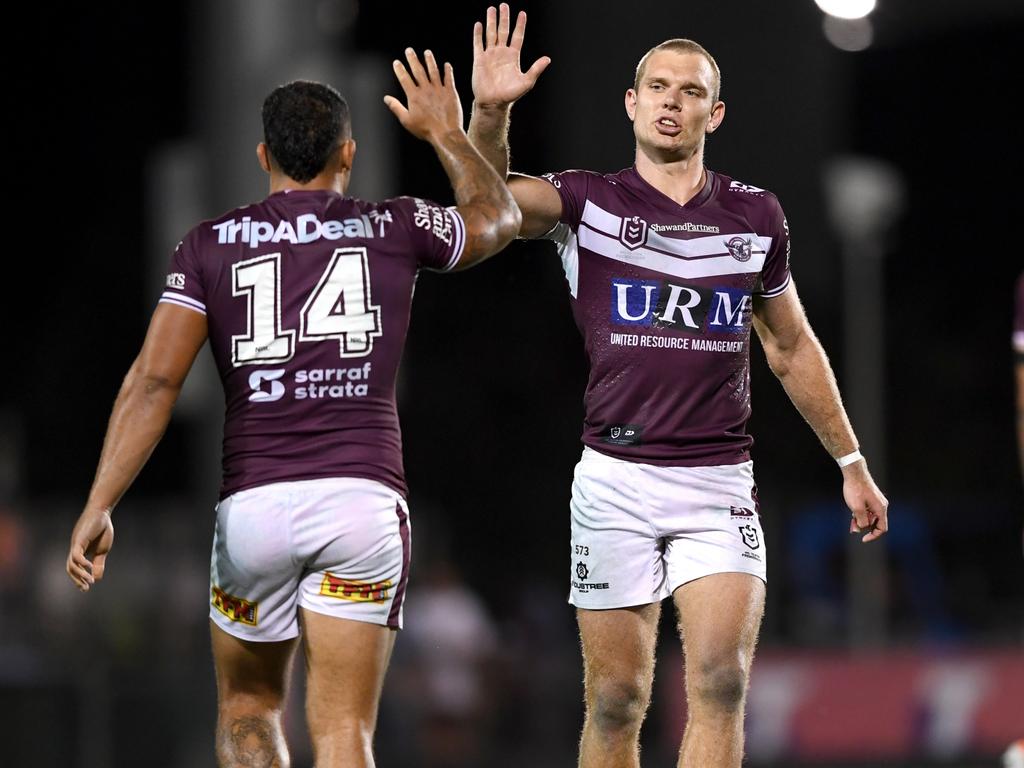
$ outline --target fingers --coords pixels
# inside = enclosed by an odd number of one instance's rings
[[[521,50],[524,40],[527,15],[525,11],[520,11],[517,17],[516,25],[515,25],[509,45],[512,49]]]
[[[486,33],[485,38],[487,47],[489,48],[497,44],[497,23],[496,19],[497,13],[495,7],[491,6],[487,8],[486,21]]]
[[[393,60],[393,71],[400,85],[407,96],[415,89],[416,85],[411,76],[400,60]]]
[[[84,592],[88,590],[95,580],[92,574],[92,565],[84,554],[84,548],[73,544],[66,563],[66,572],[75,584],[78,589]]]
[[[476,22],[474,26],[473,35],[474,58],[478,56],[484,51],[483,36],[483,24],[480,22]]]
[[[440,83],[442,82],[436,61],[432,53],[429,49],[424,52],[424,58],[426,65],[426,70],[430,81],[434,83]]]
[[[444,78],[443,83],[444,87],[454,90],[454,77],[453,66],[449,63],[445,61],[444,68]]]
[[[510,10],[507,3],[501,3],[499,7],[499,14],[497,42],[503,46],[507,46],[509,38],[510,16]]]
[[[427,74],[422,65],[417,54],[413,48],[410,47],[405,49],[405,54],[409,67],[409,71],[417,84],[422,85],[429,81]]]
[[[92,573],[94,580],[98,581],[102,579],[105,571],[105,561],[107,556],[106,552],[95,556],[92,564],[93,568]]]

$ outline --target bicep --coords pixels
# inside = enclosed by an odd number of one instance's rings
[[[168,302],[160,302],[154,312],[142,348],[134,366],[135,373],[149,380],[177,389],[182,385],[196,357],[206,340],[208,332],[207,318],[205,314]]]
[[[535,238],[545,235],[558,223],[562,215],[562,200],[558,192],[552,184],[542,179],[520,174],[509,174],[508,186],[522,214],[522,222],[519,233],[521,238]]]

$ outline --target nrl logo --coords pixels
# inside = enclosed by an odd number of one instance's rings
[[[620,240],[628,249],[633,250],[642,246],[647,242],[648,224],[645,220],[638,216],[634,216],[629,218],[623,218],[619,238]]]
[[[725,244],[730,253],[737,261],[746,262],[750,260],[751,256],[751,241],[749,238],[745,240],[743,238],[736,236],[725,242]]]

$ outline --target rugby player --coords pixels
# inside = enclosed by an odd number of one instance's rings
[[[392,64],[408,103],[387,95],[385,102],[407,131],[432,144],[454,188],[456,207],[407,196],[372,204],[345,195],[356,149],[345,100],[330,86],[301,80],[274,89],[263,104],[264,137],[256,154],[271,183],[268,198],[197,225],[178,245],[140,353],[128,373],[115,403],[93,486],[71,537],[66,572],[83,592],[102,579],[113,539],[112,512],[161,438],[183,382],[201,346],[208,338],[225,390],[223,473],[211,561],[211,633],[219,702],[215,752],[221,766],[289,764],[280,721],[291,663],[301,631],[308,666],[307,715],[316,762],[320,768],[373,766],[372,739],[383,678],[401,618],[410,558],[410,529],[395,396],[396,373],[407,332],[414,281],[420,269],[447,271],[466,268],[501,250],[519,230],[520,215],[503,181],[468,141],[451,67],[406,49],[406,64]]]
[[[512,173],[507,181],[523,215],[520,237],[553,239],[561,257],[573,311],[589,359],[582,455],[572,483],[570,601],[576,608],[584,658],[586,713],[580,746],[579,766],[625,768],[639,765],[638,734],[650,700],[661,601],[671,595],[677,610],[684,654],[688,717],[678,765],[696,768],[738,767],[743,755],[743,714],[748,678],[765,599],[766,560],[746,424],[750,415],[749,345],[753,326],[773,371],[841,470],[851,529],[868,543],[887,531],[887,501],[872,479],[844,409],[831,367],[804,314],[789,267],[789,227],[773,193],[704,167],[705,138],[720,129],[727,110],[720,98],[720,73],[714,58],[694,41],[673,38],[654,47],[641,58],[624,104],[637,141],[633,166],[612,175],[578,170],[533,177]],[[533,87],[549,60],[543,56],[524,73],[519,62],[527,18],[520,12],[513,29],[508,5],[503,4],[474,29],[473,107],[469,137],[502,175],[507,176],[509,109]]]

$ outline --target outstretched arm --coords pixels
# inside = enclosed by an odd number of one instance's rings
[[[443,77],[432,53],[425,50],[423,64],[413,49],[409,48],[405,51],[408,68],[396,59],[393,63],[393,69],[407,99],[407,107],[393,96],[385,96],[385,102],[406,129],[415,136],[429,142],[435,150],[453,187],[458,210],[466,225],[466,243],[456,269],[474,265],[503,249],[517,234],[521,221],[520,213],[504,181],[473,146],[462,127],[463,114],[450,63],[445,63]]]
[[[103,576],[106,556],[113,541],[112,511],[144,465],[166,429],[174,403],[198,352],[207,337],[206,315],[168,303],[160,303],[155,310],[142,348],[124,380],[111,414],[98,467],[87,502],[72,532],[66,570],[73,582],[84,592]]]
[[[782,384],[789,397],[833,458],[841,458],[858,450],[857,440],[843,405],[833,372],[824,351],[809,324],[793,283],[782,295],[769,299],[755,298],[753,309],[754,326],[763,344],[769,365]],[[861,459],[842,468],[844,479],[844,498],[852,513],[851,532],[867,532],[863,539],[865,543],[878,538],[888,530],[887,515],[888,502],[871,477],[865,460]]]
[[[468,134],[472,143],[504,179],[508,178],[509,187],[522,213],[522,226],[518,235],[529,238],[543,235],[557,223],[561,214],[561,200],[556,190],[548,182],[529,176],[509,173],[509,152],[508,135],[510,111],[513,104],[532,89],[551,60],[546,55],[537,59],[526,72],[522,72],[520,59],[527,19],[526,13],[520,10],[510,37],[511,13],[508,4],[502,2],[498,9],[488,7],[485,25],[478,21],[474,27],[474,57],[472,81],[474,100]]]

